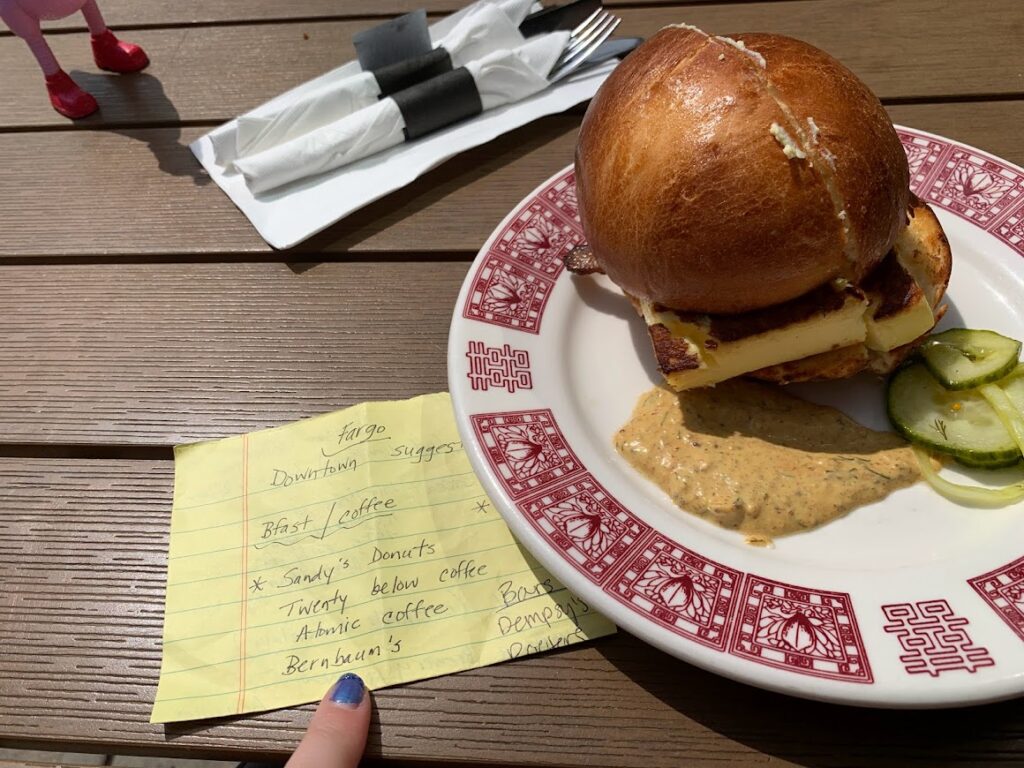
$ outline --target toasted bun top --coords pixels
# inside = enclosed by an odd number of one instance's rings
[[[769,34],[744,34],[732,39],[711,36],[690,26],[664,28],[622,61],[595,96],[584,118],[576,152],[576,184],[584,230],[597,260],[608,276],[627,292],[676,309],[713,313],[743,312],[790,300],[838,276],[858,283],[886,254],[906,220],[909,177],[906,157],[888,116],[867,87],[831,56],[803,42]]]

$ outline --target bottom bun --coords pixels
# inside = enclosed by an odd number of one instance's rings
[[[894,246],[899,261],[914,277],[928,299],[937,324],[946,311],[946,305],[940,304],[949,282],[952,264],[952,257],[947,239],[935,214],[927,204],[912,195],[908,225],[901,232]],[[848,378],[864,370],[883,375],[892,371],[908,357],[927,334],[914,341],[886,352],[872,351],[861,343],[757,370],[745,375],[761,380],[780,384]]]

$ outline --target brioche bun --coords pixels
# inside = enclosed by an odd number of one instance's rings
[[[868,88],[836,60],[807,43],[771,34],[743,34],[733,40],[712,36],[688,26],[664,28],[625,59],[597,92],[583,121],[576,152],[576,182],[583,228],[598,265],[627,293],[673,308],[692,312],[732,313],[758,309],[793,299],[836,277],[858,283],[889,251],[906,222],[909,181],[907,160],[887,114]]]

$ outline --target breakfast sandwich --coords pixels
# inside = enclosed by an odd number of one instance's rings
[[[932,210],[910,193],[907,159],[887,113],[867,87],[834,58],[804,42],[764,33],[716,37],[687,24],[662,29],[621,63],[594,97],[583,121],[576,152],[576,185],[587,248],[567,257],[567,268],[578,273],[602,271],[624,291],[646,323],[659,367],[671,387],[682,389],[710,385],[742,374],[780,383],[843,377],[865,370],[886,373],[899,364],[940,319],[952,262],[948,243]]]

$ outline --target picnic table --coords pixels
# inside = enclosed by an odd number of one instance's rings
[[[173,472],[172,446],[286,423],[369,399],[403,398],[447,388],[444,350],[455,297],[477,250],[504,215],[535,186],[570,162],[583,107],[538,121],[456,158],[290,251],[272,251],[201,169],[186,145],[210,128],[351,57],[351,35],[380,19],[425,5],[430,15],[450,12],[460,0],[227,0],[221,3],[102,0],[110,26],[146,47],[153,66],[132,77],[97,73],[80,16],[49,24],[49,39],[66,70],[101,101],[101,113],[74,125],[51,111],[34,61],[21,40],[0,32],[0,746],[162,756],[283,760],[303,733],[311,706],[212,721],[149,725],[159,666]],[[787,698],[713,676],[620,633],[584,646],[379,691],[367,754],[391,766],[457,762],[470,765],[831,766],[1024,764],[1024,701],[956,711],[902,712],[859,710]],[[716,32],[769,31],[800,37],[836,55],[867,82],[899,124],[944,134],[1024,165],[1024,5],[1018,0],[784,0],[768,2],[609,0],[623,19],[619,34],[648,36],[666,24],[684,20]]]

